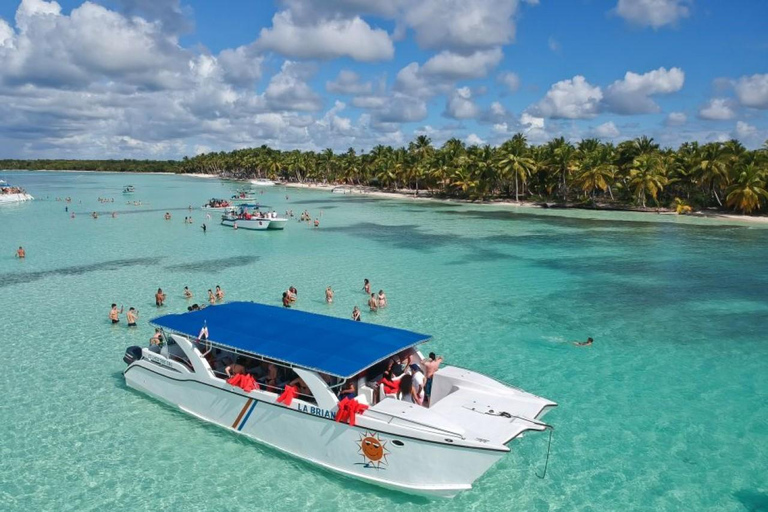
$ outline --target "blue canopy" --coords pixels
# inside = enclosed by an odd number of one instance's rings
[[[210,341],[215,344],[343,378],[350,378],[376,363],[417,344],[427,341],[430,336],[404,330],[250,302],[233,302],[184,313],[165,315],[152,320],[151,324],[195,339],[204,324],[208,327]]]

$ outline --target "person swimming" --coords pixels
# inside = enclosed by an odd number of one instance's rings
[[[579,346],[590,346],[593,344],[593,340],[594,341],[592,337],[588,337],[586,341],[580,342],[573,342],[574,345]]]
[[[193,295],[191,291],[189,290],[188,286],[185,286],[184,289],[183,294],[186,299],[189,299],[193,297]]]

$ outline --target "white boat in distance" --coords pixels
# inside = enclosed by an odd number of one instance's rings
[[[0,180],[0,204],[24,202],[34,200],[34,197],[29,194],[22,188],[12,186],[3,180]]]
[[[167,344],[162,347],[129,347],[124,355],[126,384],[195,417],[317,465],[371,483],[410,493],[449,497],[471,488],[473,483],[510,451],[509,444],[527,431],[543,431],[551,427],[540,419],[555,403],[470,370],[445,365],[433,377],[429,408],[382,394],[374,385],[394,355],[418,365],[424,358],[416,348],[430,336],[408,331],[248,302],[234,302],[180,314],[171,314],[154,319],[151,324],[162,329]],[[238,375],[227,380],[221,369],[236,362]],[[203,325],[210,332],[206,343],[195,339]],[[356,391],[340,400],[338,394],[352,382]]]
[[[255,179],[251,179],[250,178],[249,183],[255,186],[266,187],[275,186],[276,184],[275,182],[267,179],[261,178],[257,178]]]
[[[258,210],[265,207],[264,205],[254,204],[242,204],[235,208],[227,209],[221,218],[221,224],[226,226],[233,227],[237,226],[238,229],[257,230],[280,230],[284,229],[287,223],[287,219],[277,217],[276,212],[262,212]]]
[[[135,191],[135,189],[133,185],[125,185],[123,189],[123,193],[126,194],[134,193]]]
[[[243,203],[252,202],[257,200],[256,196],[247,192],[238,192],[237,194],[233,194],[230,199],[231,202],[236,204]]]

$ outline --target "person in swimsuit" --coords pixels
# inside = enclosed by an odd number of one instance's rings
[[[208,291],[208,299],[210,304],[215,304],[216,300],[215,296],[212,290],[210,288]]]
[[[320,222],[318,221],[320,220],[316,218],[314,221],[314,228],[319,228]]]
[[[185,285],[183,294],[186,299],[189,299],[193,297],[193,295],[187,286],[186,287]]]
[[[164,301],[166,298],[166,294],[164,294],[161,288],[158,288],[158,290],[155,296],[156,302],[156,306],[160,307],[164,305]]]
[[[371,296],[368,302],[369,307],[371,312],[373,312],[377,311],[378,307],[378,306],[375,294],[371,293]]]
[[[290,308],[291,306],[291,301],[288,292],[283,292],[282,297],[282,303],[283,307]]]
[[[225,372],[229,378],[234,375],[241,374],[246,374],[245,368],[243,365],[236,363],[231,365],[230,365],[225,368]]]
[[[223,300],[224,296],[224,292],[223,291],[219,285],[216,285],[216,289],[215,294],[217,300],[219,301]]]
[[[121,308],[118,312],[117,307],[117,305],[113,302],[109,316],[110,319],[113,325],[119,323],[119,315],[123,313],[123,308]]]
[[[151,339],[150,340],[150,346],[161,346],[163,343],[163,338],[162,333],[160,328],[155,328],[155,332]]]
[[[352,319],[355,321],[361,321],[361,313],[358,307],[359,306],[355,306],[352,313]]]
[[[202,224],[202,229],[205,234],[207,229],[205,223]]]
[[[343,400],[344,398],[355,399],[357,395],[354,383],[351,381],[347,381],[342,388],[339,395],[339,401]]]
[[[326,302],[329,304],[333,303],[334,293],[332,289],[329,285],[326,289],[325,294]]]
[[[165,220],[171,220],[171,214],[168,212],[166,212],[164,218],[165,216]]]
[[[136,322],[138,318],[138,312],[134,307],[130,307],[127,313],[126,312],[127,323],[128,327],[135,327],[137,326]]]
[[[387,306],[387,300],[386,296],[383,291],[384,290],[380,290],[378,293],[378,306],[379,308],[383,308]]]
[[[428,406],[430,399],[433,379],[435,374],[438,371],[440,363],[444,360],[442,356],[436,356],[434,352],[430,352],[428,360],[422,361],[422,365],[424,368],[424,373],[426,378],[426,382],[424,388],[424,403]]]
[[[364,279],[364,285],[363,290],[367,293],[365,294],[369,294],[371,293],[370,288],[370,283],[368,279]]]
[[[20,259],[24,259],[26,255],[25,252],[25,251],[21,245],[16,252],[16,257]]]
[[[574,342],[574,345],[579,346],[591,346],[593,343],[593,339],[592,337],[588,337],[586,341],[582,342]]]

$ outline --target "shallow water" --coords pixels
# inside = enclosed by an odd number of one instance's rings
[[[0,178],[27,188],[38,200],[28,204],[0,208],[0,318],[4,356],[0,362],[0,511],[136,511],[166,509],[200,511],[383,509],[451,510],[639,510],[756,511],[768,508],[768,229],[744,224],[627,213],[563,212],[343,196],[312,190],[265,189],[261,200],[280,211],[308,209],[321,223],[320,230],[292,221],[283,232],[232,231],[193,209],[194,225],[184,225],[188,205],[199,205],[212,196],[230,196],[239,184],[177,176],[2,172]],[[548,475],[540,480],[547,446],[547,435],[529,435],[512,443],[512,452],[467,491],[451,501],[416,498],[338,476],[277,453],[189,417],[126,388],[122,376],[124,347],[147,342],[153,330],[146,322],[158,313],[152,297],[158,286],[170,296],[163,313],[185,310],[181,291],[186,284],[202,302],[206,291],[220,283],[229,298],[278,304],[282,291],[292,284],[299,288],[299,309],[346,317],[367,299],[361,289],[363,277],[386,291],[391,306],[378,314],[363,313],[364,320],[430,333],[435,337],[428,348],[446,356],[448,362],[473,368],[557,401],[561,405],[546,418],[555,427]],[[111,302],[140,309],[140,327],[110,326],[106,315]],[[131,182],[144,206],[127,206],[121,188]],[[330,307],[323,302],[326,285],[334,286],[337,302]],[[597,342],[584,349],[565,342],[590,336]],[[72,196],[73,220],[56,197]],[[28,251],[24,262],[12,257],[20,244]],[[116,198],[107,206],[96,201],[99,196]],[[107,213],[95,221],[87,215],[94,210]]]

